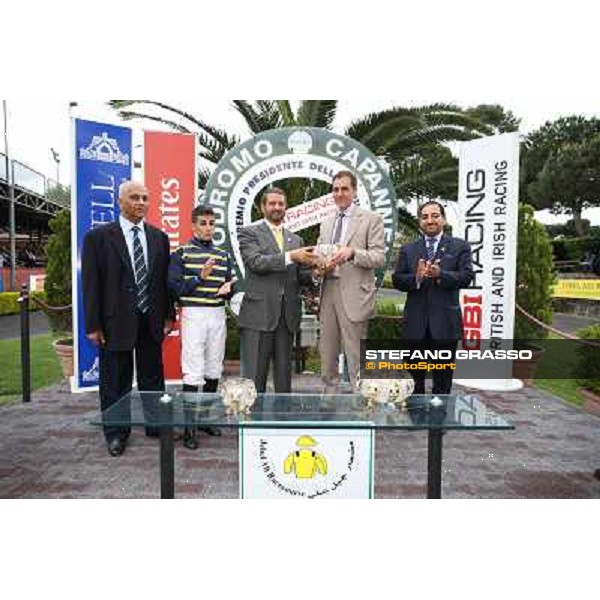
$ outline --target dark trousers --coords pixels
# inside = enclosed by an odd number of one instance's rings
[[[103,412],[111,407],[121,398],[132,390],[134,359],[139,391],[161,391],[165,390],[162,356],[162,344],[158,342],[149,334],[148,315],[138,315],[138,334],[134,350],[120,351],[111,350],[101,347],[99,351],[99,366],[100,374],[99,391],[101,408]],[[118,438],[125,443],[130,433],[130,427],[125,426],[105,425],[104,430],[105,437],[108,443],[114,438]],[[148,433],[156,433],[156,429],[151,424],[156,422],[157,399],[148,398],[144,405],[144,410]],[[110,420],[130,421],[130,409],[128,405],[123,405],[117,414],[115,408],[111,412]]]
[[[452,362],[455,358],[455,354],[458,342],[457,340],[437,340],[432,338],[428,327],[426,337],[421,340],[414,340],[410,341],[410,350],[448,350],[452,352]],[[433,380],[432,393],[438,395],[451,393],[453,372],[450,368],[442,370],[435,370],[431,372]],[[420,370],[411,370],[410,372],[415,382],[415,387],[414,394],[425,394],[425,379],[428,371]],[[413,362],[419,362],[418,359]]]
[[[288,329],[285,320],[283,309],[277,327],[274,331],[260,331],[245,328],[241,330],[242,376],[254,380],[256,388],[258,393],[265,393],[269,367],[272,358],[273,362],[273,378],[275,393],[287,393],[291,392],[293,332]]]

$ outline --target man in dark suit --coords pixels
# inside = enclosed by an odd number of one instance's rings
[[[170,252],[168,239],[165,233],[143,222],[148,210],[149,198],[147,189],[140,183],[129,181],[120,185],[119,192],[120,215],[119,220],[89,231],[84,238],[82,254],[82,277],[86,336],[99,347],[100,393],[101,410],[106,410],[132,389],[134,357],[139,391],[164,391],[164,378],[161,347],[164,336],[171,330],[174,312],[168,296],[167,279]],[[124,427],[104,426],[109,453],[113,456],[120,456],[125,449],[130,430]],[[155,436],[159,433],[155,427],[147,427],[147,435]]]
[[[301,237],[283,228],[282,223],[286,209],[286,197],[284,191],[278,188],[270,188],[261,196],[261,204],[264,220],[242,229],[238,236],[241,256],[246,270],[245,293],[240,310],[239,323],[241,334],[242,376],[253,379],[259,393],[265,391],[269,365],[273,358],[273,375],[275,392],[286,393],[291,392],[291,361],[293,337],[299,327],[302,313],[300,293],[300,285],[312,285],[312,271],[310,267],[314,262],[312,248],[305,248]]]
[[[411,344],[412,349],[450,350],[454,355],[458,341],[462,336],[462,318],[458,290],[468,287],[473,277],[471,246],[463,240],[443,234],[443,229],[446,223],[444,207],[438,202],[428,201],[419,208],[418,216],[423,237],[416,241],[401,248],[395,270],[392,276],[394,287],[408,293],[404,311],[404,336]],[[449,369],[433,371],[433,394],[450,394],[453,372]],[[424,394],[426,371],[410,370],[415,382],[415,394]]]

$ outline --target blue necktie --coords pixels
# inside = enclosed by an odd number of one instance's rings
[[[134,263],[134,268],[137,291],[137,305],[140,312],[145,313],[148,309],[148,303],[149,299],[148,294],[148,275],[142,247],[139,237],[140,228],[137,225],[132,228],[134,235],[133,245]]]
[[[427,255],[426,257],[428,262],[432,261],[435,255],[435,246],[436,238],[434,237],[428,237],[426,238],[427,244]]]

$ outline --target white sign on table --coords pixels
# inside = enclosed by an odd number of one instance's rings
[[[311,428],[308,423],[305,429],[262,429],[248,428],[240,430],[240,497],[255,499],[365,499],[373,498],[374,459],[374,430],[341,429],[329,430]]]

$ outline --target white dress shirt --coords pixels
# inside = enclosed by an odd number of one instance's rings
[[[146,267],[148,267],[148,250],[145,230],[144,221],[140,221],[138,224],[132,223],[121,215],[119,217],[119,223],[124,236],[133,269],[135,275],[135,270],[134,251],[133,247],[134,237],[133,227],[137,226],[139,228],[138,237],[141,243]]]
[[[436,253],[442,236],[444,232],[440,232],[436,237],[435,235],[435,241],[433,245],[433,255],[435,256]],[[426,250],[428,248],[429,242],[430,236],[425,235],[424,237]]]
[[[347,233],[350,225],[350,220],[353,216],[355,211],[355,205],[353,201],[344,211],[344,216],[342,222],[342,227],[339,242],[337,242],[341,245],[345,245],[347,237]],[[338,209],[336,213],[336,218],[335,218],[331,235],[330,243],[333,243],[333,239],[336,231],[341,210]]]

